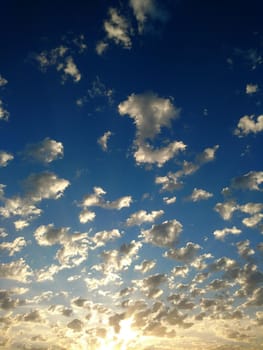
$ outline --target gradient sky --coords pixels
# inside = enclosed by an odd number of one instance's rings
[[[263,113],[262,108],[263,86],[263,42],[261,1],[196,1],[192,0],[62,1],[20,1],[1,1],[0,42],[0,279],[0,349],[51,350],[230,350],[263,350],[263,201],[263,159],[262,154]]]

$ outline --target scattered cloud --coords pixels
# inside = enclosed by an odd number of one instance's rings
[[[44,164],[48,164],[57,159],[63,158],[64,154],[64,148],[62,143],[51,139],[48,137],[37,143],[33,144],[28,144],[25,149],[23,153],[25,157],[36,161]]]
[[[0,87],[2,87],[6,85],[7,85],[8,81],[0,74]]]
[[[263,172],[261,171],[250,171],[250,172],[243,175],[237,177],[233,179],[231,185],[233,189],[249,190],[253,191],[262,191],[262,190],[260,186],[263,182]]]
[[[206,200],[212,197],[214,195],[211,193],[206,191],[206,190],[194,188],[193,192],[192,193],[188,198],[190,200],[194,202],[196,202],[202,200]]]
[[[108,143],[109,139],[112,135],[112,132],[110,131],[108,131],[104,133],[98,140],[98,144],[101,146],[102,150],[106,152],[108,149]]]
[[[172,197],[163,197],[163,201],[168,205],[172,204],[176,202],[176,197],[174,196]]]
[[[163,210],[155,211],[148,213],[144,210],[140,210],[140,211],[134,213],[127,219],[126,224],[128,226],[133,226],[137,225],[139,226],[143,224],[144,223],[151,223],[153,222],[164,214],[164,212]]]
[[[25,260],[21,258],[21,259],[13,261],[9,263],[4,263],[0,264],[0,278],[8,279],[13,280],[24,283],[28,283],[29,282],[29,278],[33,276],[33,273],[30,267],[26,262]]]
[[[246,94],[251,95],[256,93],[257,91],[258,93],[259,88],[257,84],[247,84],[246,87]]]
[[[223,240],[224,240],[227,235],[231,234],[235,235],[239,235],[242,231],[234,226],[231,228],[225,228],[221,230],[215,230],[213,233],[216,239]]]
[[[197,255],[201,247],[197,244],[191,242],[187,242],[186,246],[181,248],[173,248],[164,254],[165,257],[186,263],[191,262]]]
[[[10,161],[14,159],[14,157],[11,153],[3,151],[0,151],[0,167],[6,167]]]
[[[234,131],[234,133],[235,135],[240,137],[245,136],[251,133],[257,134],[258,133],[262,131],[263,131],[263,115],[259,115],[258,117],[255,117],[255,115],[246,115],[239,119],[239,121],[237,127]]]
[[[0,120],[7,121],[9,120],[9,115],[10,115],[8,111],[5,109],[3,101],[0,98]]]

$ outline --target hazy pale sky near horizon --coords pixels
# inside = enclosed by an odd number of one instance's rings
[[[263,195],[263,109],[263,60],[262,1],[129,0],[125,1],[48,1],[1,1],[0,44],[0,266],[0,349],[53,350],[183,350],[263,350]]]

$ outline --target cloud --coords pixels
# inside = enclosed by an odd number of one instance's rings
[[[79,219],[80,223],[84,224],[88,222],[93,221],[95,219],[96,215],[95,213],[87,209],[83,209],[79,215]]]
[[[105,246],[108,241],[114,240],[121,237],[121,234],[119,230],[117,229],[114,229],[106,231],[108,230],[106,230],[97,232],[96,233],[93,237],[90,238],[91,240],[95,245],[96,246],[91,248],[94,249],[95,249],[99,247]]]
[[[137,271],[140,271],[141,273],[145,273],[149,271],[155,267],[156,265],[156,261],[152,260],[145,260],[139,265],[135,265],[135,268],[133,268]]]
[[[213,194],[202,189],[200,189],[194,188],[194,189],[192,193],[188,199],[194,202],[196,202],[202,200],[206,200],[212,197],[213,195]]]
[[[158,21],[163,22],[167,21],[168,17],[168,14],[162,9],[158,6],[155,0],[147,0],[143,1],[137,0],[130,0],[129,4],[133,10],[135,16],[138,23],[138,30],[141,35],[146,29],[146,30],[150,28],[148,21]]]
[[[216,239],[220,240],[224,240],[226,236],[230,234],[234,235],[238,235],[242,232],[241,230],[236,228],[236,226],[231,227],[233,228],[225,228],[221,230],[215,230],[213,233]]]
[[[196,256],[201,247],[197,244],[191,242],[187,242],[186,246],[181,248],[175,248],[171,249],[167,252],[165,252],[164,257],[170,258],[172,259],[186,263],[187,263],[193,260]]]
[[[0,74],[0,87],[2,87],[6,85],[7,85],[8,81]]]
[[[250,95],[255,93],[258,92],[259,88],[257,84],[247,84],[246,87],[246,94]]]
[[[121,210],[122,208],[129,207],[132,202],[132,198],[131,196],[127,196],[121,197],[113,201],[107,201],[102,197],[107,193],[100,187],[94,187],[93,189],[94,193],[85,196],[81,204],[84,208],[89,207],[100,207],[106,209],[114,209]]]
[[[172,204],[176,202],[176,197],[174,196],[172,197],[168,198],[170,197],[165,197],[164,196],[163,201],[168,205]]]
[[[2,100],[0,98],[0,120],[7,121],[9,120],[9,113],[5,108]]]
[[[217,203],[214,209],[217,211],[224,220],[230,220],[232,217],[233,213],[237,210],[238,210],[238,206],[235,201],[231,200],[223,203]]]
[[[38,143],[34,144],[28,144],[25,149],[23,153],[25,157],[39,162],[44,164],[48,164],[57,159],[63,158],[64,152],[63,144],[60,142],[58,142],[47,137],[43,140]]]
[[[101,55],[108,49],[109,45],[107,42],[103,41],[99,41],[96,45],[96,48],[95,49],[98,55]]]
[[[251,133],[257,134],[258,133],[262,131],[263,131],[263,115],[259,115],[258,117],[255,117],[255,115],[246,115],[239,119],[239,121],[237,127],[234,131],[234,135],[236,135],[240,137],[245,136]]]
[[[72,320],[69,324],[68,322],[67,327],[71,329],[75,332],[80,332],[82,330],[83,326],[83,322],[77,319]]]
[[[110,131],[105,132],[97,141],[100,146],[101,146],[102,150],[106,152],[108,149],[108,141],[111,136],[112,136],[112,132]]]
[[[29,277],[32,277],[33,273],[30,267],[25,261],[25,260],[21,258],[21,259],[7,263],[0,264],[0,278],[8,279],[13,280],[24,283],[28,283],[29,281]]]
[[[51,172],[44,172],[37,174],[31,174],[23,183],[24,187],[26,191],[26,198],[27,198],[34,202],[38,202],[44,199],[57,199],[63,196],[65,189],[69,186],[70,182],[69,181],[59,177],[55,174]]]
[[[64,62],[57,65],[57,70],[60,71],[62,70],[64,74],[63,75],[62,77],[63,81],[66,81],[68,77],[68,76],[72,78],[74,82],[79,82],[81,79],[81,75],[73,59],[73,57],[69,56],[67,57],[66,57]]]
[[[124,48],[129,49],[131,48],[132,44],[130,36],[131,36],[132,32],[132,30],[126,18],[118,13],[118,10],[114,8],[110,8],[108,12],[109,18],[110,19],[105,20],[104,23],[104,29],[106,33],[107,39],[114,40],[115,44],[119,44],[123,46]],[[102,52],[103,52],[105,48],[104,48]]]
[[[182,232],[182,224],[178,221],[174,219],[175,220],[165,221],[160,224],[151,226],[151,229],[141,231],[141,237],[143,237],[146,242],[161,247],[173,247],[173,245],[177,242],[181,232]]]
[[[160,167],[178,153],[185,150],[186,146],[182,141],[177,141],[171,142],[166,146],[155,148],[148,142],[153,140],[161,133],[162,127],[171,128],[171,121],[179,116],[180,110],[173,105],[170,99],[161,98],[153,93],[145,93],[143,94],[131,94],[126,101],[119,104],[118,109],[120,116],[129,115],[129,117],[133,119],[136,127],[136,136],[134,142],[135,148],[134,157],[137,163],[140,164],[147,163],[152,164],[156,163]]]
[[[250,242],[249,240],[245,240],[245,241],[238,242],[236,245],[238,250],[238,254],[242,257],[247,260],[251,260],[251,256],[255,254],[255,251],[251,248],[250,247]]]
[[[9,256],[13,256],[16,253],[21,251],[27,244],[24,238],[25,237],[17,237],[14,241],[10,242],[4,242],[0,243],[0,251],[3,250],[7,250]]]
[[[247,227],[251,227],[249,228],[255,227],[260,223],[263,217],[263,213],[258,213],[256,214],[255,214],[248,218],[244,218],[242,221],[242,223]]]
[[[144,210],[140,210],[140,211],[133,213],[126,221],[126,225],[129,226],[133,226],[137,225],[139,226],[143,224],[144,223],[151,223],[153,222],[164,214],[164,212],[163,210],[155,211],[148,213]]]
[[[14,159],[14,156],[10,153],[4,151],[0,151],[0,167],[6,167],[10,161]]]
[[[250,171],[250,172],[241,176],[239,176],[233,179],[231,184],[232,188],[237,189],[246,190],[250,190],[261,191],[263,190],[259,187],[263,182],[263,172],[261,171]]]
[[[56,254],[56,258],[60,264],[66,266],[64,267],[76,266],[80,265],[86,259],[88,255],[89,241],[87,233],[79,233],[69,234],[69,228],[65,227],[55,228],[53,224],[47,225],[42,225],[37,228],[34,233],[34,236],[37,242],[41,246],[46,246],[61,245],[61,247]]]

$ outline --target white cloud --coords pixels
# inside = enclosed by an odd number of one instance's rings
[[[14,224],[16,231],[23,230],[24,228],[29,226],[29,222],[25,220],[16,220],[15,222],[14,220]]]
[[[5,108],[3,104],[3,102],[0,98],[0,120],[8,121],[9,119],[9,113]]]
[[[14,159],[14,156],[10,153],[4,151],[0,151],[0,167],[6,167],[10,161]]]
[[[104,41],[99,41],[96,45],[96,51],[98,55],[102,55],[108,48],[109,44]]]
[[[165,252],[164,256],[168,258],[175,259],[173,260],[181,261],[185,263],[192,261],[196,256],[201,247],[197,244],[191,242],[187,242],[186,246],[181,248],[175,248],[171,249],[167,252]]]
[[[148,213],[144,210],[140,210],[140,211],[133,213],[126,221],[126,225],[129,226],[141,225],[144,223],[151,223],[153,222],[164,214],[164,212],[163,210],[155,211]]]
[[[150,229],[141,231],[141,235],[145,240],[147,243],[151,243],[154,245],[162,247],[173,247],[173,246],[177,241],[179,237],[182,230],[182,224],[178,221],[174,219],[174,220],[169,221],[165,221],[162,223],[158,225],[153,225]]]
[[[232,188],[236,189],[261,191],[263,190],[259,187],[263,182],[263,171],[250,171],[250,172],[241,176],[239,176],[233,179],[231,184]]]
[[[250,202],[243,205],[239,205],[239,210],[245,213],[250,214],[256,214],[263,210],[263,203],[256,203]]]
[[[145,260],[139,265],[135,265],[134,269],[137,271],[140,271],[141,273],[145,273],[149,271],[155,267],[156,265],[156,261],[152,260]]]
[[[113,8],[109,8],[109,19],[104,21],[104,29],[106,33],[107,37],[107,38],[112,40],[117,44],[121,44],[124,48],[129,49],[131,48],[132,44],[130,36],[132,34],[132,30],[126,18],[118,13],[117,9]],[[105,47],[103,50],[104,51]]]
[[[46,164],[50,163],[55,160],[61,158],[63,158],[64,152],[63,144],[60,142],[58,142],[47,137],[43,140],[38,143],[34,144],[28,144],[26,147],[24,152],[23,152],[26,157],[37,161]]]
[[[79,219],[80,223],[84,223],[83,224],[94,220],[96,216],[97,215],[93,212],[87,209],[83,209],[79,215]]]
[[[133,119],[136,127],[136,137],[134,141],[135,149],[134,156],[137,163],[140,164],[147,163],[152,164],[156,163],[160,167],[166,162],[175,156],[179,152],[185,150],[186,146],[182,141],[174,141],[163,147],[154,148],[149,142],[154,140],[157,135],[161,133],[162,127],[171,128],[171,121],[179,116],[179,110],[172,103],[170,99],[161,98],[152,93],[145,93],[143,94],[131,94],[126,101],[119,104],[118,109],[120,115],[129,115],[129,117]]]
[[[0,73],[0,87],[1,87],[5,86],[8,82]]]
[[[250,242],[249,240],[245,240],[245,241],[238,242],[236,245],[238,250],[238,254],[244,258],[249,260],[251,256],[255,254],[255,251],[251,248],[250,247]]]
[[[172,197],[168,198],[170,197],[165,197],[164,196],[163,201],[168,205],[172,204],[176,202],[176,197],[174,196]]]
[[[243,224],[247,227],[256,227],[261,221],[263,217],[263,214],[262,213],[259,213],[255,214],[248,218],[244,218],[242,221]]]
[[[246,115],[239,119],[239,121],[237,127],[234,131],[234,134],[240,137],[247,135],[251,133],[257,134],[258,133],[262,131],[263,131],[263,115],[259,115],[258,117],[255,117],[255,115]]]
[[[259,88],[257,84],[247,84],[246,87],[246,94],[249,94],[250,95],[255,93],[258,92]]]
[[[62,70],[64,73],[62,79],[63,77],[63,81],[67,80],[68,76],[72,78],[74,82],[79,82],[81,79],[81,75],[73,59],[73,57],[69,56],[68,56],[63,63],[61,63],[57,65],[57,69],[58,71]]]
[[[56,199],[60,198],[63,194],[66,188],[69,186],[70,182],[62,178],[57,177],[57,175],[53,173],[49,172],[44,172],[37,174],[31,174],[23,183],[26,190],[26,197],[34,202],[38,202],[44,199]]]
[[[15,280],[19,282],[27,283],[29,282],[28,278],[33,276],[32,275],[32,271],[29,265],[28,266],[24,259],[18,259],[20,260],[13,261],[9,263],[6,263],[0,264],[0,278]]]
[[[230,234],[237,235],[239,235],[242,231],[234,226],[231,228],[225,228],[221,230],[215,230],[213,233],[216,239],[223,240],[224,240],[225,237]]]
[[[112,132],[110,131],[105,132],[97,141],[98,143],[101,147],[103,151],[107,151],[108,149],[108,141],[111,136],[112,136]]]
[[[88,207],[100,207],[106,209],[115,209],[119,210],[126,207],[129,207],[132,202],[132,198],[131,196],[127,196],[121,197],[113,201],[107,201],[102,197],[107,193],[100,187],[94,187],[93,189],[94,193],[87,195],[84,197],[81,205],[85,208]]]
[[[213,195],[213,194],[202,189],[193,188],[195,189],[193,191],[189,198],[189,200],[193,200],[191,201],[196,202],[202,200],[206,200],[212,197]]]
[[[238,206],[235,201],[231,201],[233,200],[222,203],[217,203],[214,209],[217,211],[224,220],[230,220],[232,217],[233,213],[237,210],[238,210]]]
[[[4,242],[0,243],[0,250],[7,250],[9,255],[9,256],[13,256],[16,253],[21,251],[27,244],[24,238],[25,237],[17,237],[14,241],[10,242]]]
[[[109,241],[114,240],[121,237],[121,234],[119,230],[117,229],[111,229],[113,230],[105,231],[107,230],[96,232],[96,234],[92,237],[90,238],[93,243],[95,243],[95,247],[92,247],[92,249],[95,249],[99,247],[105,246],[105,244]]]
[[[139,33],[142,33],[145,29],[145,25],[147,29],[147,22],[150,20],[158,20],[162,22],[166,21],[168,17],[167,13],[159,7],[158,8],[157,4],[155,0],[146,0],[142,1],[138,0],[130,0],[130,5],[133,10],[133,11],[138,23],[138,29]]]

